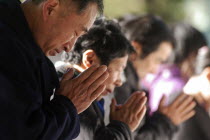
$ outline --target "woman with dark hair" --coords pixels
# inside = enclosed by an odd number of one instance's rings
[[[105,82],[106,89],[87,110],[80,114],[81,132],[77,140],[132,140],[131,131],[135,130],[139,124],[144,115],[146,111],[145,105],[146,101],[145,93],[135,92],[127,101],[124,105],[117,106],[115,100],[112,101],[110,116],[110,123],[106,126],[104,122],[104,115],[105,111],[103,106],[104,104],[103,96],[105,96],[113,92],[114,88],[122,85],[121,74],[126,66],[128,57],[128,55],[134,51],[128,40],[123,35],[118,24],[112,21],[108,20],[101,19],[96,21],[93,26],[88,33],[79,38],[73,50],[64,57],[72,67],[76,69],[76,75],[93,65],[107,65],[109,74],[109,78]]]
[[[132,95],[131,93],[136,90],[142,89],[144,88],[139,86],[140,80],[144,78],[148,73],[156,73],[160,64],[167,60],[173,50],[174,43],[173,38],[166,24],[158,17],[150,15],[144,15],[146,16],[137,17],[134,19],[129,20],[122,24],[124,28],[123,28],[127,38],[129,39],[135,50],[135,52],[131,54],[127,68],[125,70],[125,74],[127,81],[120,87],[116,88],[116,98],[119,103],[124,103],[124,101]],[[145,122],[139,129],[136,133],[135,139],[138,140],[144,139],[145,140],[171,140],[173,136],[177,129],[177,125],[188,119],[196,113],[192,110],[196,104],[192,100],[192,98],[182,94],[172,103],[168,105],[165,105],[165,97],[161,100],[158,111],[151,116],[147,113],[145,120]],[[149,98],[150,101],[150,95]]]
[[[196,69],[195,66],[196,57],[199,49],[204,46],[207,46],[207,42],[203,34],[193,27],[188,24],[183,23],[179,23],[172,26],[172,32],[175,39],[176,46],[169,59],[171,61],[167,64],[162,65],[158,73],[155,77],[152,83],[149,87],[150,99],[150,103],[151,111],[153,112],[157,110],[158,109],[159,101],[164,94],[167,98],[167,104],[171,103],[179,94],[183,92],[183,88],[186,83],[188,80],[194,73]]]
[[[175,140],[199,140],[197,139],[205,140],[209,140],[210,138],[210,132],[209,134],[210,126],[210,50],[207,46],[203,46],[205,47],[200,48],[197,56],[195,66],[196,68],[195,75],[192,77],[190,79],[187,83],[184,88],[184,92],[189,95],[193,97],[197,103],[196,108],[195,107],[196,112],[195,116],[191,119],[182,124],[180,130],[174,139]]]
[[[131,54],[130,59],[128,66],[127,71],[130,69],[135,69],[137,75],[134,77],[138,77],[138,79],[142,79],[149,73],[156,73],[157,70],[160,64],[167,60],[167,59],[171,53],[174,45],[172,36],[168,28],[162,20],[158,17],[157,17],[150,15],[145,15],[147,16],[137,17],[131,20],[126,21],[121,23],[123,27],[123,30],[126,36],[130,41],[136,52]],[[128,92],[126,92],[127,96],[123,96],[126,98],[117,98],[118,102],[121,103],[125,101],[130,94],[130,90],[128,87]],[[135,82],[136,86],[137,88],[139,83],[139,82]],[[118,96],[118,94],[115,95]]]

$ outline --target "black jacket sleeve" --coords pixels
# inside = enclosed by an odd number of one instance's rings
[[[146,119],[145,123],[138,131],[136,137],[135,135],[135,140],[171,140],[173,136],[173,135],[177,130],[178,128],[164,115],[158,112],[156,112],[150,117],[146,117]]]
[[[94,138],[94,140],[132,140],[131,132],[128,126],[125,124],[119,121],[111,121],[107,126],[103,126],[98,129],[95,133]]]
[[[76,109],[69,99],[63,96],[59,95],[55,95],[54,100],[46,99],[40,89],[36,88],[38,84],[35,79],[40,79],[35,76],[33,80],[33,71],[31,70],[34,67],[33,58],[31,62],[26,58],[30,58],[25,55],[18,45],[12,40],[0,40],[1,51],[0,54],[0,100],[0,140],[70,140],[74,138],[78,135],[79,131],[79,121]],[[30,84],[34,82],[34,86]]]

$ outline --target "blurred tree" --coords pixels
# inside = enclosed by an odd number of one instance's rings
[[[127,14],[133,14],[144,13],[146,7],[145,6],[145,1],[143,0],[104,0],[104,4],[105,8],[104,6],[105,10],[104,8],[105,14],[106,16],[111,18],[115,18],[123,16]]]
[[[105,8],[105,15],[109,17],[117,17],[122,16],[129,13],[134,13],[134,14],[138,13],[142,14],[145,13],[149,13],[161,16],[162,18],[168,22],[172,22],[183,19],[185,15],[184,8],[184,4],[185,0],[104,0]]]
[[[210,44],[210,12],[209,8],[210,2],[210,0],[193,0],[195,1],[190,0],[186,0],[186,6],[185,4],[186,10],[186,14],[185,21],[191,24],[205,34]]]
[[[184,19],[185,15],[185,10],[184,8],[185,4],[185,0],[145,0],[146,4],[146,9],[147,13],[149,13],[161,16],[165,21],[170,23],[171,22],[178,21]]]

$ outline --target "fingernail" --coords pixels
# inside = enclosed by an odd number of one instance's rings
[[[107,71],[107,66],[103,65],[102,65],[98,68],[100,69],[104,72]]]
[[[147,100],[147,97],[144,97],[145,100]]]
[[[142,92],[142,96],[145,96],[147,94],[144,92]]]

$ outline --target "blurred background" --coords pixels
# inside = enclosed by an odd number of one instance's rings
[[[205,34],[210,44],[210,11],[209,6],[210,8],[210,0],[104,0],[105,10],[105,16],[109,17],[110,18],[118,18],[126,15],[133,14],[139,15],[140,14],[144,14],[148,13],[157,15],[162,17],[169,24],[178,22],[183,21],[189,23],[198,29]],[[19,0],[23,2],[25,0]]]
[[[198,29],[205,34],[210,44],[210,8],[209,10],[210,4],[210,0],[104,0],[105,8],[105,15],[110,18],[117,18],[130,14],[143,14],[148,13],[157,15],[162,17],[166,22],[170,24],[182,21],[189,23]]]

